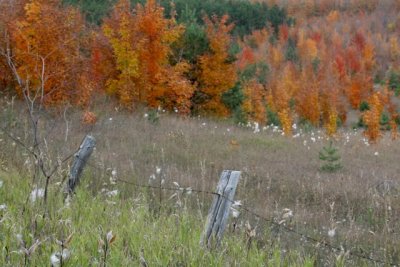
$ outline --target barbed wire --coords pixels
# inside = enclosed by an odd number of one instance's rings
[[[368,255],[372,253],[361,253],[351,250],[345,251],[343,247],[336,246],[324,240],[313,237],[295,230],[281,223],[276,222],[273,218],[268,218],[253,211],[253,210],[242,204],[242,205],[236,207],[269,224],[277,227],[285,231],[296,235],[315,244],[317,247],[321,245],[326,248],[339,252],[344,252],[350,256],[361,259],[380,264],[394,266],[399,266],[399,263],[385,261],[380,259],[376,259]],[[183,187],[169,187],[149,185],[142,184],[129,181],[119,178],[113,179],[122,183],[141,188],[164,190],[179,192],[186,192],[201,193],[221,197],[234,205],[235,201],[229,198],[224,195],[214,191],[203,190],[197,189],[190,187],[185,188]],[[6,129],[0,128],[0,131],[4,132],[8,137],[16,142],[29,152],[33,153],[26,145],[12,135],[7,132]],[[54,168],[57,169],[62,164],[72,157],[78,160],[85,160],[78,158],[77,150],[72,153],[62,160],[61,164],[59,164]],[[87,161],[84,161],[87,165],[101,172],[106,171],[101,167],[97,166]]]
[[[246,206],[242,204],[242,205],[234,207],[242,210],[263,221],[271,225],[273,225],[287,232],[294,234],[311,242],[318,246],[322,246],[331,250],[339,252],[345,252],[350,256],[376,263],[380,264],[394,266],[398,266],[398,263],[385,261],[380,259],[376,259],[372,257],[365,253],[360,253],[355,251],[349,250],[345,251],[343,247],[336,246],[324,240],[313,237],[295,230],[281,223],[274,221],[274,219],[268,218],[257,213],[252,210]],[[124,180],[125,179],[116,178],[115,180],[123,183],[137,187],[144,188],[164,190],[173,191],[177,192],[178,191],[182,192],[186,191],[184,190],[196,193],[202,193],[221,197],[234,204],[235,202],[234,200],[230,199],[224,195],[217,192],[212,191],[208,191],[196,189],[190,187],[184,188],[162,187],[150,185],[145,185],[137,183]]]

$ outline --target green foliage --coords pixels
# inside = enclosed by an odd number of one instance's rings
[[[230,22],[233,22],[236,26],[233,32],[234,35],[244,36],[244,35],[249,34],[254,30],[264,28],[270,24],[274,29],[276,33],[279,31],[279,26],[288,21],[286,12],[282,7],[274,6],[270,9],[266,3],[238,0],[221,0],[217,1],[213,0],[205,0],[201,1],[195,0],[161,0],[161,4],[165,9],[167,15],[171,14],[172,8],[174,8],[176,12],[178,21],[186,24],[188,22],[186,19],[189,11],[200,23],[204,15],[213,16],[211,15],[216,15],[220,17],[225,14],[228,14],[230,18]]]
[[[93,24],[100,25],[101,23],[103,18],[108,15],[111,10],[113,5],[116,1],[117,0],[62,0],[63,4],[77,6],[85,16],[88,22]]]
[[[381,115],[380,120],[380,124],[382,128],[382,129],[386,130],[390,130],[391,129],[390,124],[390,116],[388,112],[383,112]]]
[[[293,61],[291,62],[296,63],[299,61],[299,58],[297,50],[297,45],[294,39],[290,37],[289,38],[287,44],[287,46],[285,54],[285,59],[289,61]]]
[[[369,110],[370,110],[370,107],[368,102],[367,101],[363,101],[360,103],[359,110],[362,112]]]
[[[343,167],[342,166],[340,162],[341,157],[338,153],[338,149],[337,148],[333,146],[333,142],[331,141],[330,141],[328,146],[324,146],[320,152],[319,153],[319,159],[324,162],[323,163],[320,169],[323,171],[328,172],[335,172],[341,169]]]
[[[160,119],[159,113],[157,109],[151,109],[147,114],[147,118],[150,123],[154,124],[158,124],[159,122],[159,117]]]
[[[243,123],[247,122],[247,120],[246,116],[243,111],[242,112],[241,106],[245,98],[242,88],[240,84],[241,83],[236,83],[234,87],[222,95],[222,102],[229,108],[232,113],[233,120],[237,123]]]
[[[356,125],[355,124],[356,127],[354,128],[365,128],[366,126],[362,117],[360,117]]]
[[[399,125],[400,125],[400,116],[396,116],[395,119],[396,124]]]
[[[264,84],[264,86],[267,82],[268,74],[270,70],[268,64],[265,63],[265,62],[261,62],[257,64],[258,70],[257,75],[257,79],[260,84]]]
[[[241,107],[240,107],[233,111],[232,116],[234,123],[239,124],[246,124],[248,121],[248,117],[246,113],[244,112],[243,111]]]
[[[308,120],[303,118],[300,118],[299,123],[298,123],[301,128],[305,133],[309,133],[315,129],[315,128],[312,123]]]
[[[237,55],[240,51],[240,45],[236,42],[231,42],[228,52],[228,60],[227,58],[226,63],[234,63],[237,59]]]
[[[294,21],[290,20],[288,20],[286,12],[286,10],[277,6],[278,5],[274,5],[269,11],[267,15],[268,22],[269,22],[274,29],[275,34],[278,35],[279,31],[279,26],[285,23],[286,22],[290,22],[287,24],[289,24]]]
[[[400,92],[400,73],[395,71],[391,70],[389,74],[388,83],[389,88],[395,92],[396,96],[398,96]]]
[[[267,105],[266,107],[267,119],[267,124],[272,124],[276,126],[281,126],[281,122],[280,122],[278,114],[275,112]]]
[[[317,57],[313,59],[312,62],[313,70],[315,74],[317,74],[321,61],[318,57]]]
[[[256,62],[258,63],[251,64],[247,66],[246,67],[239,75],[241,81],[249,81],[254,78],[261,84],[266,84],[267,82],[267,78],[269,70],[269,65],[264,62]]]
[[[95,177],[86,177],[69,204],[65,205],[61,196],[56,194],[58,186],[52,186],[53,191],[49,196],[49,207],[44,207],[41,201],[27,202],[25,197],[31,193],[28,179],[12,173],[3,174],[0,170],[0,177],[5,184],[0,189],[0,203],[7,207],[0,209],[0,266],[50,266],[50,255],[62,249],[59,240],[64,242],[63,246],[70,252],[70,257],[63,262],[63,266],[142,266],[140,256],[145,260],[148,266],[263,266],[266,262],[279,266],[299,266],[299,262],[309,262],[312,258],[290,250],[288,255],[281,255],[280,243],[268,250],[259,248],[255,242],[251,243],[244,235],[243,231],[226,232],[222,246],[223,251],[202,249],[199,244],[204,225],[202,216],[198,216],[199,212],[190,212],[191,208],[184,203],[190,202],[190,195],[178,192],[180,196],[165,201],[158,218],[149,213],[149,204],[143,196],[143,192],[136,192],[135,197],[130,194],[127,186],[119,186],[119,195],[110,197],[103,193],[115,189],[109,184],[103,185],[103,192],[90,192],[89,181]],[[21,253],[9,253],[13,251],[23,251],[23,246],[29,248],[36,240],[40,241],[39,246],[26,257]],[[268,240],[272,237],[267,233],[257,234],[257,238]],[[176,198],[183,202],[179,205],[175,204]],[[106,246],[108,253],[103,253]]]
[[[275,5],[270,9],[266,3],[238,0],[206,0],[202,1],[194,0],[161,0],[160,4],[164,7],[166,16],[170,16],[175,9],[178,22],[186,24],[188,26],[194,22],[199,22],[202,26],[202,20],[204,15],[212,16],[213,15],[221,16],[227,13],[230,17],[230,22],[233,22],[236,26],[234,30],[234,35],[238,35],[243,36],[249,34],[254,30],[264,28],[269,25],[273,27],[276,33],[278,33],[279,27],[282,23],[293,21],[288,18],[285,10]],[[78,6],[87,18],[88,22],[99,25],[104,17],[107,16],[116,0],[63,0],[63,4]],[[146,0],[130,0],[133,6],[139,3],[144,4]]]
[[[240,74],[240,79],[244,81],[248,81],[255,77],[257,70],[257,64],[251,64],[247,66],[246,66]]]
[[[181,16],[178,20],[178,23],[185,23],[185,31],[181,38],[180,42],[176,49],[179,49],[178,54],[182,55],[182,58],[193,64],[197,62],[198,56],[202,55],[209,51],[209,42],[207,37],[205,31],[204,25],[201,24],[202,20],[198,20],[195,10],[190,9],[187,5],[182,12]]]

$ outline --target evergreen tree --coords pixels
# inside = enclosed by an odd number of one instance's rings
[[[322,150],[319,153],[319,157],[322,162],[323,160],[323,165],[321,166],[321,170],[324,171],[329,172],[333,172],[337,171],[342,168],[342,166],[340,162],[340,155],[338,154],[338,150],[337,148],[333,146],[333,142],[331,140],[328,146],[324,146]]]

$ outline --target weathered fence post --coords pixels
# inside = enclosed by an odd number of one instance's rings
[[[84,167],[85,167],[87,161],[92,153],[95,146],[95,138],[89,135],[86,135],[80,146],[79,150],[74,156],[75,159],[71,168],[67,185],[67,189],[66,189],[68,194],[72,194],[73,193],[76,186],[79,182],[80,177]]]
[[[221,175],[220,180],[217,187],[217,191],[210,209],[208,215],[205,230],[200,241],[202,245],[205,245],[210,248],[214,242],[218,246],[220,242],[228,220],[230,210],[241,173],[240,171],[236,171],[224,170]]]

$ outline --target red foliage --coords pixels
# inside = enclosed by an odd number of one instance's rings
[[[361,69],[361,64],[359,54],[360,51],[355,47],[353,46],[351,46],[347,48],[346,53],[347,64],[349,69],[351,73],[356,73],[360,71]]]

